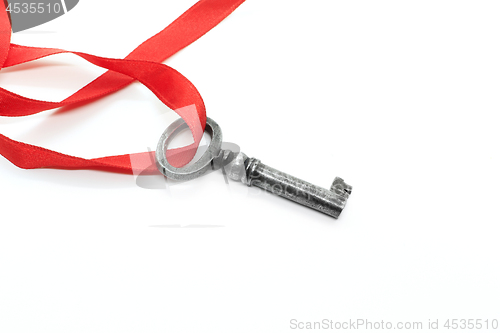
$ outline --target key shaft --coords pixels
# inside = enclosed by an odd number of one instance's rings
[[[341,178],[335,178],[330,190],[322,188],[263,164],[260,160],[253,158],[248,158],[245,154],[241,153],[234,155],[230,152],[226,152],[220,154],[220,158],[216,159],[220,165],[224,165],[224,160],[228,161],[224,169],[229,178],[240,181],[250,186],[255,186],[274,194],[308,207],[326,214],[337,219],[344,208],[352,190],[351,186],[346,184]]]
[[[253,158],[249,158],[246,163],[247,186],[255,186],[282,197],[326,214],[337,219],[345,206],[350,192],[352,188],[343,182],[341,178],[336,178],[330,191],[312,184],[263,164],[260,160]]]

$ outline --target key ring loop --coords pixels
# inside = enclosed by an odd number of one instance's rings
[[[212,119],[207,117],[205,131],[206,132],[211,135],[211,141],[207,150],[198,161],[191,165],[178,168],[173,167],[167,160],[166,156],[166,152],[168,144],[175,135],[189,127],[183,119],[179,119],[172,123],[163,133],[159,140],[156,152],[156,160],[159,171],[168,178],[176,180],[191,180],[202,176],[211,166],[212,160],[219,155],[222,143],[222,133],[218,124]]]

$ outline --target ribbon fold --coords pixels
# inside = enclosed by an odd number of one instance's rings
[[[72,53],[95,65],[109,70],[96,79],[61,102],[52,102],[30,99],[0,88],[0,116],[13,117],[26,116],[57,108],[95,100],[120,90],[136,80],[145,85],[167,106],[179,114],[190,127],[195,142],[189,146],[168,150],[169,162],[176,167],[180,167],[188,163],[194,156],[204,131],[206,120],[206,109],[202,98],[195,86],[185,77],[174,69],[162,63],[166,59],[204,35],[234,11],[245,0],[200,0],[162,31],[145,41],[123,59],[115,59],[100,57],[80,52],[74,52],[50,48],[41,48],[17,45],[10,42],[11,28],[4,1],[0,1],[0,69],[24,63],[60,53]],[[154,152],[121,155],[90,159],[76,157],[14,140],[0,134],[0,154],[17,166],[24,169],[46,168],[63,169],[96,170],[129,174],[137,173],[146,174],[157,174],[156,166],[150,162],[155,160]],[[135,162],[132,167],[131,156]]]

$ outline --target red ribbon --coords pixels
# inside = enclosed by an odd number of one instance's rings
[[[162,102],[180,115],[190,127],[195,142],[187,147],[168,150],[169,162],[174,166],[179,167],[188,163],[193,157],[203,134],[206,120],[206,111],[202,98],[194,85],[186,78],[174,69],[161,63],[169,57],[198,39],[214,27],[235,10],[245,0],[201,0],[183,14],[163,30],[140,45],[124,59],[113,59],[100,57],[80,52],[72,52],[63,50],[22,46],[10,43],[11,29],[4,2],[0,0],[0,69],[16,65],[60,53],[72,53],[97,66],[108,69],[105,73],[66,99],[60,102],[50,102],[30,99],[0,88],[0,116],[16,117],[31,115],[48,110],[94,100],[117,91],[137,80],[150,89]],[[89,159],[72,156],[13,140],[0,133],[0,154],[17,166],[26,169],[44,168],[65,169],[87,169],[130,174],[134,173],[149,174],[157,173],[156,166],[150,162],[155,159],[153,152],[148,152]],[[135,165],[131,166],[131,157]]]

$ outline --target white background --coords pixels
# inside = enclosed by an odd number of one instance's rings
[[[500,155],[499,149],[500,69],[500,4],[496,1],[295,1],[249,0],[207,35],[166,61],[195,84],[206,102],[207,112],[222,128],[225,141],[237,143],[244,152],[276,168],[326,188],[337,175],[355,188],[339,220],[235,182],[226,185],[220,172],[167,189],[162,177],[148,178],[157,190],[138,187],[135,177],[92,171],[21,170],[0,156],[0,332],[290,332],[290,319],[302,321],[365,319],[376,321],[419,321],[456,319],[500,319],[499,217]],[[162,132],[177,116],[138,82],[112,95],[65,113],[47,112],[22,119],[0,118],[0,133],[17,140],[88,158],[153,150]],[[13,35],[14,44],[62,48],[122,59],[139,44],[165,27],[196,1],[166,1],[82,0],[72,11],[53,22]],[[104,72],[73,55],[60,55],[0,71],[0,86],[32,98],[60,101]]]

